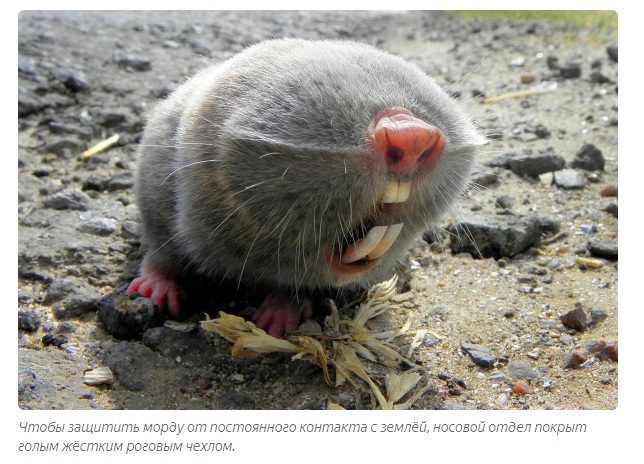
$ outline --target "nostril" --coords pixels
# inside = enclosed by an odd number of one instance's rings
[[[417,161],[417,163],[421,163],[424,159],[432,155],[433,154],[438,154],[442,150],[442,146],[440,147],[439,148],[439,143],[441,143],[442,139],[443,138],[439,135],[431,146],[424,151],[420,156]]]
[[[399,148],[392,145],[388,144],[387,148],[387,152],[386,154],[389,161],[390,162],[395,164],[399,162],[403,159],[404,155],[404,154],[403,150]]]
[[[388,171],[404,173],[416,169],[430,169],[436,159],[443,150],[445,141],[440,129],[415,116],[406,110],[398,109],[385,109],[375,115],[369,129],[369,137],[375,151],[386,164]]]

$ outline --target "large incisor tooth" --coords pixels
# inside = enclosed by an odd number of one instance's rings
[[[390,180],[385,191],[385,194],[383,199],[383,203],[395,203],[398,201],[399,189],[399,180]]]
[[[401,203],[402,202],[406,202],[409,196],[411,188],[411,182],[409,181],[399,181],[398,188],[397,202]]]
[[[383,199],[383,203],[399,203],[407,201],[410,193],[411,187],[411,181],[392,180],[388,182]]]
[[[389,226],[385,234],[378,244],[367,256],[367,260],[375,259],[379,257],[387,251],[396,240],[403,226],[403,223],[400,223]]]
[[[364,238],[358,240],[349,246],[341,259],[342,263],[347,264],[360,260],[369,254],[379,243],[385,234],[389,226],[376,226],[371,229]]]

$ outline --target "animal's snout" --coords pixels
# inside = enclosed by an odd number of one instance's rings
[[[409,111],[402,109],[386,109],[377,113],[369,129],[369,137],[373,147],[386,165],[389,172],[404,174],[414,169],[429,169],[443,150],[445,142],[442,132],[438,128],[427,123],[414,115]]]

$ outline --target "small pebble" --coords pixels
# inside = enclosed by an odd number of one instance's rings
[[[587,317],[585,313],[581,307],[578,307],[560,316],[559,320],[565,325],[580,331],[584,330],[587,324]]]
[[[514,386],[514,393],[523,395],[535,393],[533,389],[530,385],[523,381],[518,381]]]
[[[568,356],[564,365],[564,368],[570,368],[575,369],[580,367],[584,363],[589,359],[586,353],[578,351],[572,351]]]
[[[605,265],[604,261],[597,259],[578,257],[576,260],[576,262],[582,270],[589,268],[596,269],[600,269]],[[583,269],[582,267],[583,264]]]
[[[616,218],[618,217],[618,201],[614,201],[614,202],[609,203],[604,210],[608,213],[612,215]]]
[[[609,344],[608,345],[606,349],[609,358],[613,361],[618,362],[618,341],[616,341]]]
[[[600,192],[602,196],[607,197],[617,197],[618,195],[618,187],[616,186],[611,185],[604,187]]]

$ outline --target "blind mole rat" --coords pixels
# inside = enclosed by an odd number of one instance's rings
[[[134,279],[127,290],[152,298],[161,310],[166,303],[171,316],[178,317],[180,308],[179,278],[189,270],[211,280],[228,278],[238,282],[271,284],[277,293],[268,297],[253,318],[257,326],[277,337],[296,328],[302,312],[311,311],[309,300],[296,297],[299,291],[378,282],[390,277],[396,264],[421,232],[430,229],[466,188],[473,157],[484,140],[465,111],[439,87],[436,82],[415,65],[372,46],[345,41],[314,41],[284,39],[261,42],[192,78],[156,107],[146,126],[140,148],[136,192],[143,223],[142,242],[146,250],[140,277]]]

